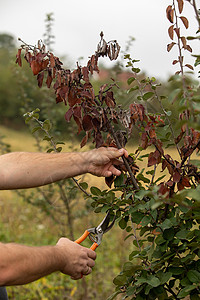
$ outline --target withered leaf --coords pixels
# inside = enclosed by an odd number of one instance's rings
[[[183,10],[183,6],[184,4],[183,0],[177,0],[178,2],[179,13],[181,14]]]
[[[86,134],[83,138],[80,145],[81,148],[85,146],[88,140],[88,134],[86,131]]]
[[[144,132],[143,131],[141,139],[142,143],[141,141],[141,147],[144,149],[146,149],[148,145],[148,139],[147,134],[148,133]]]
[[[148,167],[155,165],[161,162],[161,156],[159,151],[157,149],[155,152],[151,152],[148,157]]]
[[[170,38],[173,40],[174,34],[174,25],[171,25],[168,29],[168,33]]]
[[[109,91],[106,93],[105,102],[108,107],[110,107],[114,108],[115,106],[115,101],[113,96],[113,92],[111,91]]]
[[[173,23],[174,17],[174,11],[171,5],[169,5],[166,10],[166,14],[168,19],[171,23]]]
[[[95,136],[96,148],[97,148],[101,147],[104,143],[104,141],[100,131],[99,130],[96,134],[95,132]]]
[[[111,188],[113,183],[115,179],[115,176],[113,175],[109,176],[111,177],[106,177],[105,180],[105,182],[109,188]]]
[[[180,172],[181,170],[180,171],[177,169],[176,168],[173,174],[173,181],[175,182],[179,182],[181,178]]]
[[[70,121],[73,114],[73,110],[74,109],[70,108],[69,109],[65,114],[65,118],[68,123]]]
[[[83,80],[87,83],[89,83],[89,72],[88,67],[82,67],[81,70],[83,76]]]
[[[186,49],[187,45],[187,42],[185,37],[183,36],[182,35],[181,40],[183,45],[184,46],[182,47]]]
[[[176,33],[178,38],[180,38],[180,28],[174,28],[174,30]]]
[[[84,129],[82,127],[81,120],[75,116],[73,114],[73,117],[78,127],[78,133],[76,134],[80,134],[80,132]]]
[[[48,76],[47,74],[46,84],[48,88],[50,88],[53,78],[52,79],[52,74],[51,70],[48,70]]]
[[[77,96],[77,90],[75,88],[71,87],[69,92],[68,95],[68,100],[69,106],[73,107],[74,105],[79,104],[81,103],[81,99]]]
[[[183,16],[180,17],[180,18],[182,21],[186,29],[189,27],[189,22],[187,18]]]
[[[185,66],[192,70],[194,70],[193,66],[189,64],[186,64]]]
[[[37,75],[38,87],[41,88],[43,83],[44,73],[45,72],[42,72]]]
[[[161,183],[159,186],[159,191],[158,189],[159,194],[164,195],[168,194],[167,195],[168,198],[169,193],[169,189],[167,185],[165,183]]]
[[[74,116],[80,119],[82,118],[81,106],[78,105],[78,106],[73,107]]]
[[[167,51],[169,52],[173,47],[173,46],[177,43],[173,42],[167,45]]]
[[[22,49],[18,49],[18,51],[16,57],[16,63],[21,67],[22,66],[21,53]]]
[[[192,48],[188,45],[187,44],[186,48],[188,51],[192,53]]]
[[[53,54],[51,52],[50,55],[50,67],[53,68],[55,67],[55,58]]]
[[[82,125],[84,130],[87,131],[91,130],[93,128],[92,117],[89,115],[85,115],[83,116]]]
[[[173,60],[172,64],[174,65],[178,63],[178,60]]]

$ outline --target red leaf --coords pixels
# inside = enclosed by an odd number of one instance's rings
[[[50,54],[50,67],[53,68],[54,68],[55,64],[55,59],[53,54],[51,52]]]
[[[155,129],[150,129],[149,132],[150,138],[156,138],[156,134]]]
[[[101,147],[104,143],[102,136],[100,131],[98,131],[95,135],[96,148],[97,148]]]
[[[182,21],[186,29],[189,27],[189,22],[187,18],[183,16],[180,17],[180,18]]]
[[[179,173],[178,169],[175,169],[173,176],[173,181],[175,182],[179,182],[181,178],[180,171]]]
[[[81,103],[81,99],[77,97],[77,92],[75,88],[70,88],[70,90],[68,96],[68,102],[71,107],[72,107],[76,104],[80,104]]]
[[[31,63],[31,68],[34,75],[37,75],[41,70],[41,63],[37,62],[39,61],[33,60]]]
[[[181,182],[182,184],[183,185],[186,187],[191,187],[191,185],[189,181],[189,178],[187,176],[185,176],[183,177],[182,178]]]
[[[141,142],[142,140],[141,147],[144,149],[146,149],[148,144],[148,140],[147,133],[145,132],[142,133]]]
[[[163,183],[159,185],[159,191],[158,189],[159,194],[163,195],[167,194],[167,198],[169,194],[169,189],[165,183]]]
[[[99,131],[100,127],[100,123],[98,119],[97,118],[93,118],[92,121],[93,127],[96,132]]]
[[[82,126],[80,119],[73,115],[73,117],[78,127],[78,133],[79,135],[82,130],[83,129]]]
[[[16,56],[16,63],[21,67],[22,66],[21,53],[22,49],[18,49],[18,52]]]
[[[48,70],[48,76],[47,74],[46,84],[48,88],[50,88],[53,78],[52,77],[51,70]]]
[[[87,67],[83,67],[82,66],[81,71],[83,75],[83,80],[87,83],[89,83],[89,71]]]
[[[88,140],[88,133],[86,133],[86,134],[83,138],[80,145],[81,148],[85,146]]]
[[[148,157],[148,167],[155,165],[161,162],[161,156],[158,150],[154,151],[156,152],[151,152]]]
[[[74,114],[74,116],[80,119],[82,118],[81,107],[82,106],[77,106],[73,108]]]
[[[113,175],[109,176],[111,177],[107,177],[106,176],[105,181],[109,188],[111,188],[112,185],[115,179],[115,176]]]
[[[67,106],[67,101],[68,93],[69,89],[68,86],[62,86],[62,87],[57,89],[56,101],[57,100],[59,102],[64,101]]]
[[[88,131],[92,129],[93,127],[92,121],[92,117],[89,115],[84,115],[82,122],[83,129],[86,131]]]
[[[111,91],[109,91],[106,93],[105,102],[108,107],[110,107],[114,108],[115,106],[115,101],[113,96],[113,92]]]
[[[65,118],[68,123],[70,121],[73,114],[73,110],[71,107],[65,114]]]
[[[39,88],[41,88],[43,83],[44,73],[45,72],[42,72],[38,74],[37,77],[38,84]]]

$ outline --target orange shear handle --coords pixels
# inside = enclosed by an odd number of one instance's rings
[[[89,234],[90,234],[88,230],[86,230],[80,238],[75,241],[75,243],[79,244],[85,240]],[[98,244],[97,243],[93,243],[93,245],[89,248],[94,251],[95,251],[95,250],[98,246]]]

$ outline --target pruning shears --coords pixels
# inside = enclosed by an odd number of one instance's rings
[[[110,230],[113,226],[115,222],[115,216],[111,223],[110,222],[110,218],[111,218],[110,213],[110,211],[109,210],[105,217],[100,224],[96,227],[91,228],[86,230],[85,231],[81,237],[74,242],[79,244],[82,242],[89,236],[90,239],[93,243],[91,247],[89,248],[92,249],[94,251],[101,243],[103,235]],[[110,223],[110,225],[108,224]]]

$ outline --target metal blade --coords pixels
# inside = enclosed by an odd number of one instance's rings
[[[97,230],[101,229],[103,232],[104,233],[105,233],[110,230],[113,226],[115,221],[115,217],[113,220],[111,224],[109,226],[110,220],[110,212],[109,210],[106,216],[100,224],[98,225]]]

